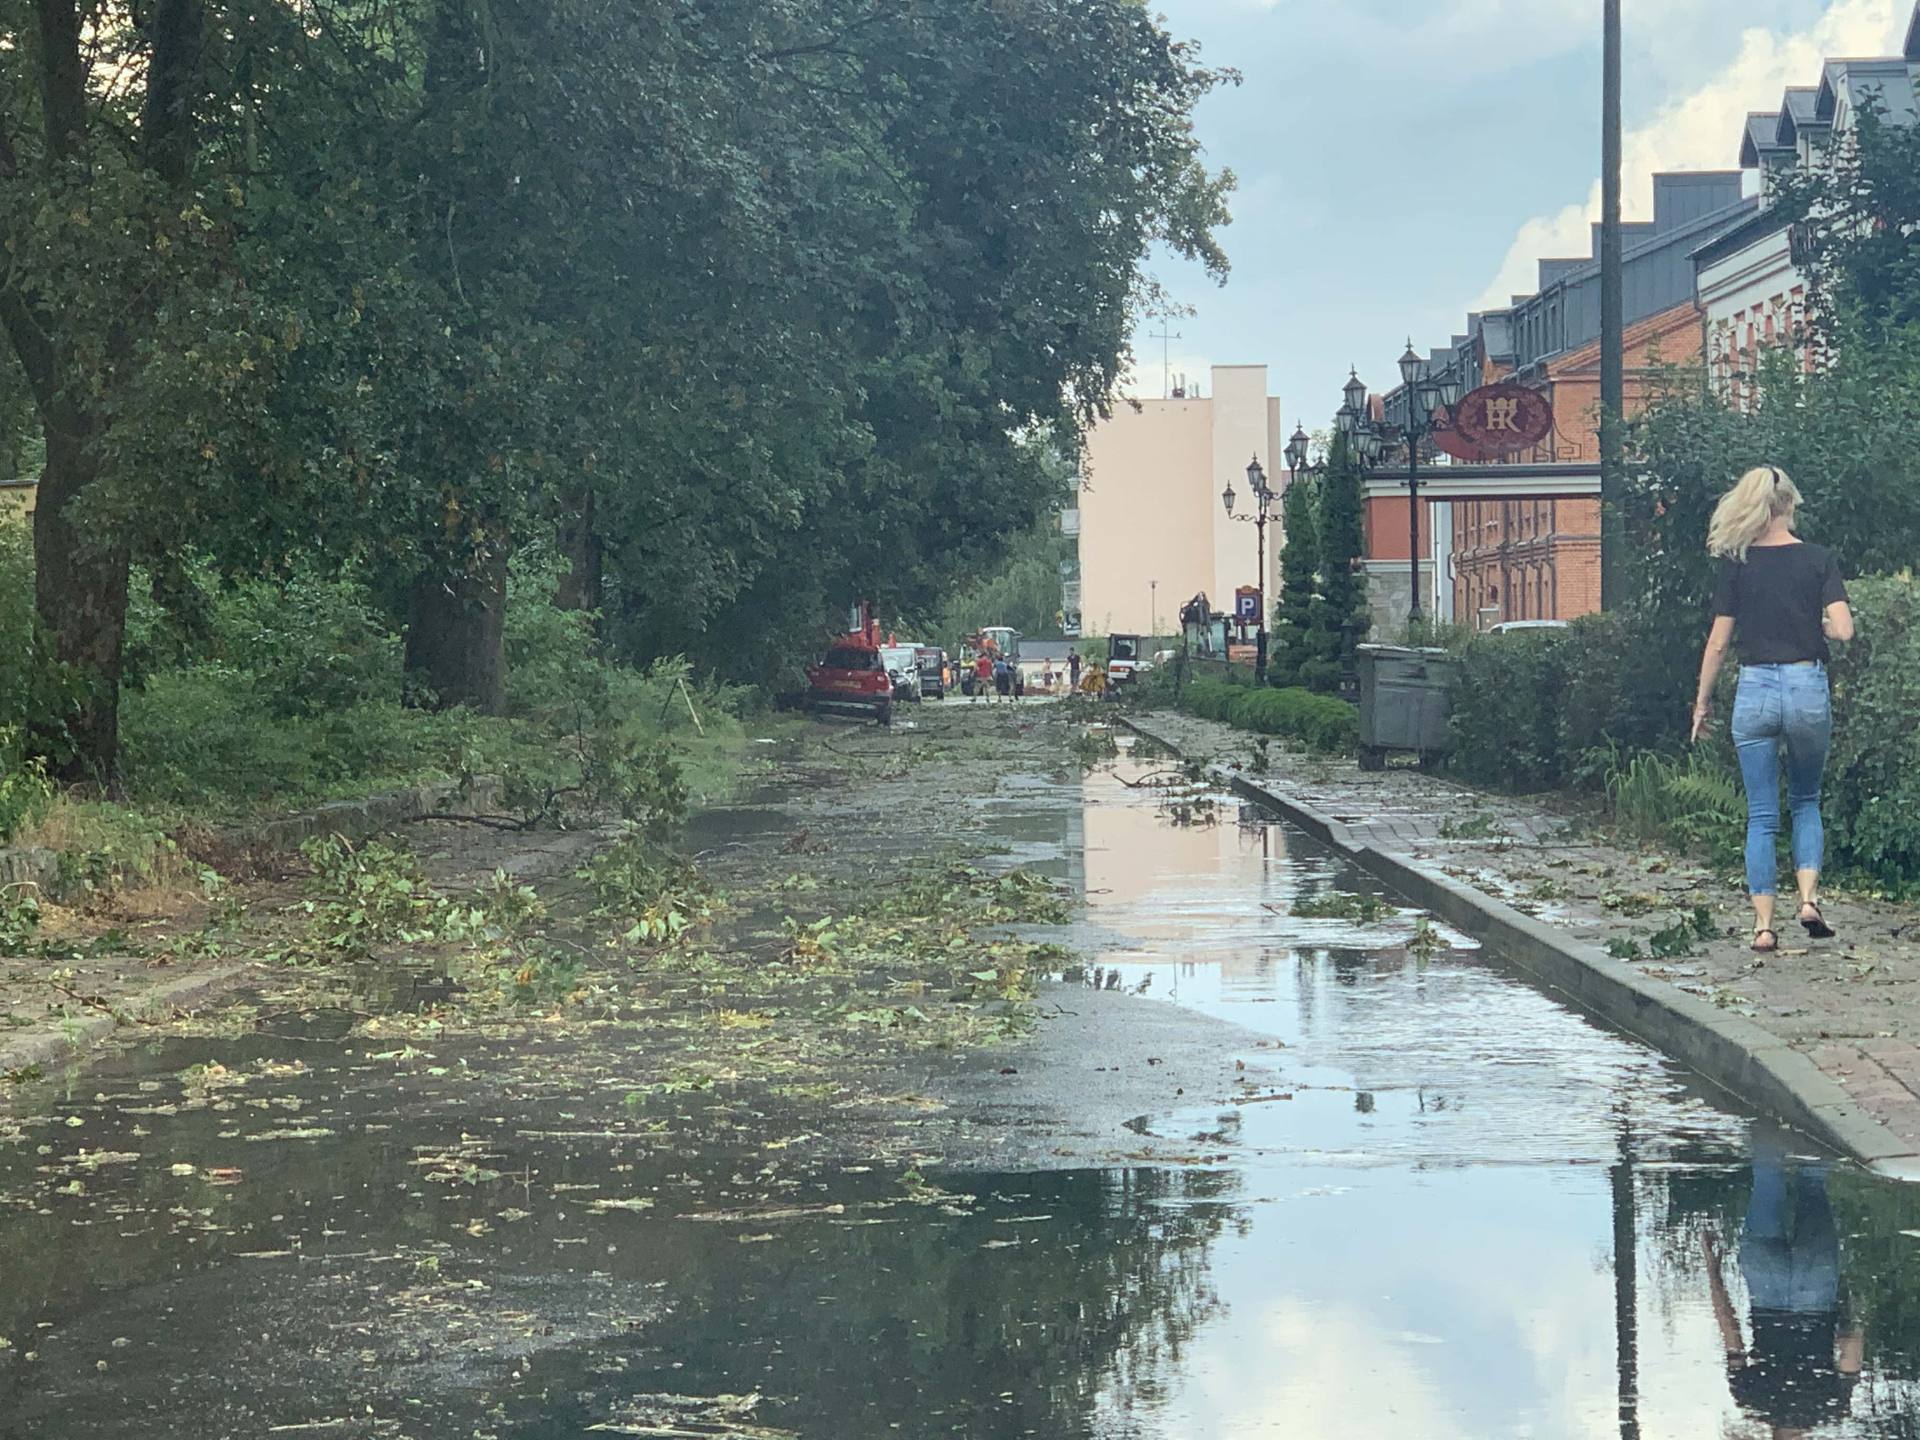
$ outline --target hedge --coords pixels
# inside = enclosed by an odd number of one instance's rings
[[[1287,738],[1317,752],[1331,753],[1352,748],[1357,738],[1357,712],[1347,702],[1299,688],[1260,688],[1215,681],[1197,680],[1188,685],[1183,706],[1192,714],[1259,733]]]

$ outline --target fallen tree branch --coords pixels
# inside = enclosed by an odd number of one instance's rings
[[[532,829],[534,821],[510,817],[453,812],[435,811],[407,817],[407,822],[444,821],[471,823],[502,830],[523,832]]]

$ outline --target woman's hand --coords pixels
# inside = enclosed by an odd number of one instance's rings
[[[1702,699],[1695,702],[1692,711],[1691,740],[1696,743],[1703,737],[1712,714],[1712,703],[1710,699]]]

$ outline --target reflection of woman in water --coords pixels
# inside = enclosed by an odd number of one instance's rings
[[[1771,1426],[1774,1440],[1791,1440],[1845,1416],[1863,1364],[1863,1335],[1857,1326],[1842,1327],[1839,1296],[1839,1246],[1823,1163],[1806,1163],[1790,1173],[1777,1143],[1756,1135],[1752,1191],[1738,1257],[1749,1296],[1751,1344],[1746,1344],[1726,1289],[1717,1239],[1710,1232],[1703,1240],[1715,1314],[1726,1347],[1730,1385],[1736,1402]]]

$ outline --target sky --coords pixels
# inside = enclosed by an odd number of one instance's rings
[[[1211,166],[1230,168],[1240,181],[1223,240],[1234,268],[1223,289],[1177,258],[1156,256],[1149,267],[1188,313],[1172,318],[1171,369],[1204,380],[1210,364],[1267,363],[1287,421],[1326,427],[1351,363],[1376,391],[1397,382],[1394,364],[1410,335],[1422,353],[1463,330],[1465,314],[1531,291],[1538,257],[1590,254],[1588,220],[1599,215],[1601,0],[1150,0],[1174,35],[1200,42],[1202,63],[1239,71],[1242,83],[1218,90],[1200,106],[1196,126]],[[1655,170],[1735,169],[1745,113],[1777,108],[1784,87],[1816,83],[1824,56],[1898,54],[1915,0],[1624,0],[1624,208],[1626,219],[1649,218]],[[1162,321],[1150,319],[1136,335],[1131,395],[1162,394]]]

